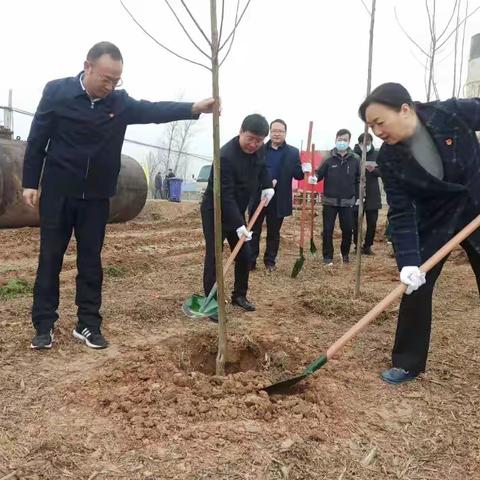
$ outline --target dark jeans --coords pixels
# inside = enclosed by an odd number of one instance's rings
[[[46,333],[51,329],[58,318],[59,292],[59,276],[62,268],[63,258],[73,231],[77,242],[77,257],[76,300],[78,320],[81,325],[96,331],[100,328],[102,318],[100,314],[103,274],[101,262],[101,253],[109,211],[109,199],[87,200],[63,197],[45,192],[40,196],[40,250],[39,261],[34,289],[32,316],[33,324],[38,333]]]
[[[214,223],[214,215],[212,210],[205,210],[201,208],[202,223],[206,246],[203,277],[203,283],[205,295],[208,295],[216,281],[215,258]],[[239,252],[235,260],[234,287],[232,294],[232,298],[242,296],[246,296],[248,288],[249,271],[250,253],[249,242],[245,242]],[[227,239],[230,247],[233,250],[239,239],[235,230],[223,232],[223,240]]]
[[[263,223],[265,219],[267,228],[266,247],[264,255],[264,264],[267,266],[273,266],[275,265],[280,243],[280,232],[284,217],[278,218],[276,212],[276,205],[272,200],[268,206],[262,210],[255,223],[252,230],[253,234],[250,244],[251,256],[251,264],[255,266],[259,253],[261,236]],[[254,210],[250,212],[251,216]]]
[[[377,209],[373,210],[369,210],[363,211],[366,219],[366,230],[364,242],[364,247],[369,247],[373,246],[376,229],[378,217],[378,210]],[[358,206],[353,208],[353,241],[355,245],[357,245],[358,229]]]
[[[392,354],[392,363],[394,367],[398,367],[416,373],[424,371],[426,367],[430,338],[432,314],[432,296],[435,283],[443,267],[445,260],[426,273],[426,283],[417,290],[409,295],[404,295],[401,302],[394,346]],[[480,254],[466,241],[461,244],[468,257],[476,278],[478,290],[480,294]]]
[[[341,251],[342,256],[349,256],[352,237],[353,215],[353,207],[339,207],[327,205],[323,205],[323,258],[328,259],[333,259],[334,252],[333,241],[333,235],[337,214],[339,217],[340,227],[342,232]]]

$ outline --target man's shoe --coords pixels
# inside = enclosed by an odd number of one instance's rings
[[[381,379],[386,382],[390,384],[400,384],[404,382],[414,380],[418,375],[418,373],[413,373],[401,368],[394,367],[387,370],[384,370],[381,374]]]
[[[272,272],[276,271],[277,267],[274,265],[265,265],[266,271],[269,273],[274,273]]]
[[[323,260],[323,264],[326,266],[333,266],[333,259],[328,258],[324,258]]]
[[[374,254],[374,253],[370,247],[363,246],[362,249],[362,254],[365,255],[369,255],[373,256]]]
[[[50,332],[41,334],[37,333],[34,337],[31,342],[31,348],[34,349],[50,349],[52,346],[54,340],[54,336],[53,329],[51,329]]]
[[[73,331],[73,336],[78,339],[84,342],[88,347],[96,349],[102,349],[108,347],[108,342],[99,331],[97,332],[93,332],[86,327],[77,326]]]
[[[247,311],[255,311],[256,309],[254,305],[250,302],[249,302],[245,296],[240,296],[236,297],[232,297],[232,305],[236,305],[242,308]]]
[[[348,255],[344,255],[343,257],[342,255],[342,262],[345,264],[349,264],[350,262],[349,257]]]

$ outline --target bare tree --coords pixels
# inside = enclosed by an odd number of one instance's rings
[[[214,177],[214,209],[217,292],[219,327],[219,338],[216,371],[217,375],[225,375],[226,343],[226,320],[222,254],[223,252],[220,187],[220,128],[219,124],[220,112],[219,69],[230,53],[235,36],[236,30],[252,0],[246,1],[240,14],[240,0],[237,0],[235,18],[233,28],[223,41],[222,39],[224,22],[225,0],[221,0],[221,18],[219,28],[217,20],[217,0],[210,0],[210,24],[211,30],[210,37],[208,37],[184,0],[180,0],[183,10],[207,44],[207,48],[203,49],[192,37],[176,10],[171,5],[169,0],[164,0],[175,19],[190,42],[203,57],[207,58],[209,65],[179,54],[158,40],[141,25],[127,8],[122,0],[119,2],[142,31],[162,48],[185,61],[199,66],[210,71],[212,75],[212,95],[215,100],[213,115],[213,145],[214,159],[213,163]],[[226,47],[226,51],[222,52]]]
[[[356,279],[355,290],[355,297],[360,296],[361,276],[361,250],[363,231],[364,202],[366,179],[366,147],[368,128],[368,126],[365,122],[363,144],[361,162],[361,170],[359,192],[358,230],[357,245]],[[367,85],[366,93],[369,95],[371,90],[372,64],[373,60],[373,50],[374,30],[375,20],[376,0],[372,0],[370,11],[362,1],[363,4],[370,16],[369,48],[368,53],[368,62]]]
[[[425,72],[425,80],[426,98],[429,102],[433,93],[436,99],[440,99],[437,85],[435,81],[435,68],[438,61],[438,56],[447,45],[453,35],[455,35],[454,60],[454,82],[453,90],[455,93],[457,63],[459,60],[462,67],[463,59],[463,46],[462,49],[462,54],[459,59],[457,55],[457,42],[459,29],[463,26],[464,32],[466,21],[476,12],[480,9],[480,6],[468,13],[468,0],[466,12],[464,17],[460,20],[460,6],[461,0],[455,0],[447,21],[443,28],[438,28],[438,21],[437,0],[424,0],[425,7],[428,21],[429,41],[428,47],[423,46],[412,37],[403,26],[399,19],[396,7],[394,9],[396,19],[402,31],[410,42],[417,48],[422,55]],[[452,22],[456,15],[456,22],[452,28]]]

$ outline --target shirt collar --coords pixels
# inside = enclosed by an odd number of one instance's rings
[[[101,98],[95,98],[90,95],[85,86],[83,80],[84,80],[84,76],[85,74],[83,70],[79,75],[79,80],[82,91],[86,93],[89,98],[92,102],[96,102],[101,100]]]

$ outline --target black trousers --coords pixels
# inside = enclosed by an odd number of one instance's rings
[[[267,207],[262,210],[254,225],[252,230],[253,232],[252,239],[250,243],[251,257],[251,264],[255,266],[259,254],[261,234],[264,221],[266,219],[267,232],[266,243],[266,247],[264,255],[264,264],[267,266],[275,266],[280,243],[280,232],[284,217],[279,218],[276,213],[277,207],[276,209],[275,196],[272,200]],[[251,216],[254,210],[250,212]]]
[[[364,242],[364,247],[369,247],[373,246],[376,229],[378,217],[378,209],[372,210],[365,210],[364,213],[366,220],[366,230]],[[353,241],[355,245],[357,245],[358,239],[358,206],[353,207]]]
[[[104,240],[106,223],[109,215],[109,199],[87,200],[63,197],[45,192],[40,196],[40,254],[34,290],[32,317],[34,328],[40,333],[46,333],[51,329],[58,318],[59,292],[59,276],[62,268],[63,258],[73,231],[77,242],[77,259],[76,296],[77,313],[79,324],[96,332],[100,327],[102,319],[100,314],[103,274],[101,262],[101,252]]]
[[[349,255],[352,238],[353,216],[353,207],[340,207],[327,205],[323,205],[323,259],[333,259],[334,254],[333,239],[333,235],[337,214],[339,217],[340,227],[342,232],[341,251],[342,256],[347,256]]]
[[[205,210],[201,207],[201,214],[204,237],[206,246],[203,277],[203,283],[205,295],[208,295],[216,281],[215,258],[214,225],[214,216],[212,210]],[[245,242],[239,252],[235,260],[234,287],[232,294],[232,298],[242,296],[246,296],[248,288],[250,257],[250,253],[249,242]],[[227,240],[232,251],[239,239],[235,230],[223,231],[223,240]]]
[[[416,373],[424,371],[426,367],[431,331],[432,309],[432,294],[437,279],[441,272],[445,260],[426,273],[426,283],[416,291],[402,297],[400,307],[395,340],[392,356],[392,363],[394,367],[398,367]],[[480,294],[480,254],[466,241],[461,244],[467,255],[475,275],[478,289]]]

